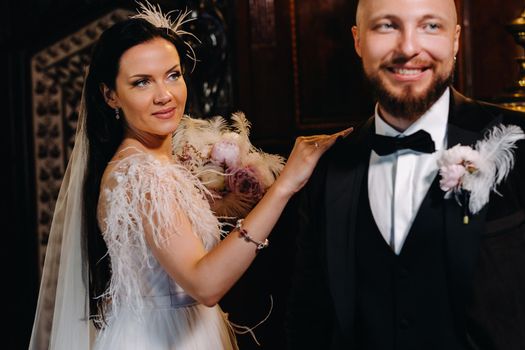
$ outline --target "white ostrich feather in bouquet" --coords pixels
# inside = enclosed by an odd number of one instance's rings
[[[211,208],[217,216],[231,219],[244,217],[262,197],[266,191],[273,183],[283,167],[285,161],[283,157],[266,153],[254,147],[249,140],[250,129],[251,125],[242,112],[232,114],[231,125],[222,117],[218,116],[207,120],[192,118],[188,116],[184,116],[173,137],[173,153],[176,160],[201,180],[211,193],[209,200]]]

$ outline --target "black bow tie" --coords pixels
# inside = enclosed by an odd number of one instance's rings
[[[429,133],[423,130],[420,130],[413,134],[405,137],[392,137],[374,134],[372,138],[372,148],[378,155],[382,156],[390,154],[402,149],[412,149],[412,150],[424,153],[431,153],[435,152],[435,145]]]

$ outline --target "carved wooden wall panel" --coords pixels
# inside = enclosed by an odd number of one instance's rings
[[[115,10],[56,43],[49,46],[34,55],[31,60],[33,121],[35,164],[35,171],[37,223],[37,233],[39,245],[39,258],[42,268],[55,203],[68,159],[72,150],[85,69],[89,63],[90,50],[102,31],[114,23],[127,17],[129,13],[124,10]]]

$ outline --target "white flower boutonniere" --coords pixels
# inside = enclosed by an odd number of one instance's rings
[[[469,215],[478,213],[488,201],[491,190],[496,192],[496,187],[508,174],[514,165],[514,151],[517,141],[525,138],[525,134],[520,127],[513,125],[500,125],[489,131],[484,139],[477,142],[474,148],[458,144],[444,152],[438,161],[439,171],[441,176],[440,187],[445,192],[445,198],[454,198],[465,210],[463,222],[468,225]]]

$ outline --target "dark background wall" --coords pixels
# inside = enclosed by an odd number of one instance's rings
[[[287,155],[296,135],[334,130],[352,124],[369,116],[373,101],[363,86],[359,62],[354,52],[350,29],[354,21],[355,1],[339,0],[234,0],[169,1],[159,1],[166,8],[201,5],[220,7],[226,16],[231,84],[230,105],[220,111],[244,110],[253,124],[253,142],[267,151]],[[133,8],[133,1],[99,0],[11,0],[1,3],[0,39],[2,118],[2,158],[8,162],[4,169],[2,218],[5,241],[2,247],[5,271],[2,285],[8,312],[6,320],[12,324],[5,336],[7,349],[26,349],[29,339],[39,283],[36,233],[35,186],[31,96],[30,58],[36,52],[116,7]],[[463,26],[461,53],[458,58],[456,87],[468,96],[489,100],[497,96],[517,78],[518,67],[513,58],[523,54],[503,26],[520,15],[525,5],[524,0],[460,0],[457,4]],[[274,309],[269,319],[255,331],[264,349],[281,349],[283,345],[283,317],[293,258],[294,204],[293,200],[271,238],[271,248],[259,256],[247,273],[221,303],[234,322],[251,326],[264,317],[269,307],[269,295],[274,297]],[[240,336],[241,349],[256,348],[249,336]]]

